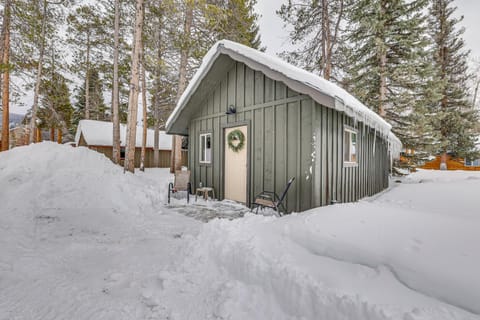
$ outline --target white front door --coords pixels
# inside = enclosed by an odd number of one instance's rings
[[[225,134],[224,139],[225,143],[224,148],[224,157],[225,161],[224,172],[224,187],[225,199],[233,200],[242,203],[246,203],[247,199],[247,149],[248,143],[247,126],[240,126],[238,127],[226,128],[224,134]]]

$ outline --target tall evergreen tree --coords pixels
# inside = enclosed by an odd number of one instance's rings
[[[140,70],[140,65],[142,49],[143,21],[144,22],[144,0],[136,0],[136,6],[135,23],[132,53],[132,62],[129,99],[128,108],[128,115],[126,140],[125,171],[129,171],[133,173],[135,169],[135,160],[136,136],[137,116],[138,102]]]
[[[37,64],[36,80],[33,101],[30,123],[30,131],[29,144],[34,142],[36,123],[37,117],[38,101],[42,79],[42,75],[45,50],[46,43],[47,23],[49,19],[48,12],[48,2],[44,0],[42,2],[41,14],[38,12],[40,17],[40,28],[38,49],[39,53]],[[39,10],[38,6],[35,6],[36,11],[40,11]]]
[[[104,18],[99,10],[93,6],[88,5],[84,5],[77,8],[76,11],[68,16],[68,28],[69,36],[68,41],[74,52],[74,62],[71,68],[73,72],[80,76],[85,82],[85,87],[90,88],[89,80],[91,79],[89,75],[92,69],[99,70],[107,54],[103,51],[110,40],[110,38],[106,30]],[[86,90],[84,107],[85,115],[85,119],[90,119],[90,103],[89,90]]]
[[[149,119],[154,127],[154,165],[159,166],[160,155],[159,150],[159,134],[160,128],[164,127],[166,121],[174,105],[175,91],[177,84],[177,74],[173,62],[176,52],[171,46],[173,35],[175,31],[172,27],[176,23],[171,23],[175,18],[175,10],[173,1],[158,0],[151,2],[147,9],[144,30],[144,40],[145,57],[143,66],[150,74],[153,79],[153,85],[149,91],[151,98],[151,110]]]
[[[217,39],[226,39],[234,41],[256,49],[260,49],[261,43],[258,22],[258,15],[254,11],[254,7],[257,1],[255,0],[218,0],[208,2],[204,9],[208,24],[208,28],[211,29],[211,34]]]
[[[103,81],[100,77],[99,73],[97,69],[90,69],[88,77],[88,81],[83,82],[82,86],[78,90],[78,92],[75,98],[76,102],[75,107],[74,124],[77,125],[80,119],[84,119],[87,92],[88,91],[84,89],[87,82],[89,84],[88,97],[88,103],[90,107],[89,116],[90,119],[100,120],[102,121],[109,120],[110,116],[106,105],[103,98],[104,86]]]
[[[465,29],[458,27],[458,23],[463,19],[453,16],[456,8],[453,4],[453,0],[435,0],[431,3],[429,24],[434,46],[434,62],[441,87],[441,95],[435,107],[435,128],[440,132],[439,149],[443,154],[441,163],[445,166],[447,150],[453,152],[458,156],[465,157],[471,155],[474,147],[475,136],[473,131],[478,118],[468,95],[468,82],[470,75],[468,69],[467,60],[469,53],[465,48],[465,44],[462,38]]]
[[[67,81],[61,74],[53,70],[48,70],[46,71],[51,74],[45,78],[42,82],[40,90],[41,98],[41,107],[39,111],[39,117],[44,128],[55,129],[60,130],[58,132],[67,131],[73,134],[75,129],[72,125],[73,108],[70,101],[70,93],[68,88]]]
[[[118,66],[119,62],[120,22],[120,0],[114,0],[114,14],[113,23],[114,35],[113,60],[112,90],[112,121],[113,125],[112,140],[112,158],[115,164],[119,164],[121,156],[120,126],[119,111],[119,75]]]
[[[319,74],[328,80],[332,79],[337,81],[341,80],[340,72],[342,58],[341,51],[339,49],[341,33],[341,24],[344,20],[345,7],[347,4],[345,0],[290,0],[285,4],[283,4],[277,13],[283,20],[285,24],[293,27],[289,35],[292,43],[300,47],[296,50],[282,54],[290,62],[312,72]]]
[[[1,147],[0,151],[4,151],[9,149],[9,103],[10,95],[9,91],[10,83],[10,41],[11,7],[11,0],[5,0],[4,9],[2,32],[2,61],[1,65],[2,73],[2,131],[1,135],[2,139]]]
[[[392,124],[393,130],[407,147],[424,149],[423,143],[432,143],[434,134],[428,125],[428,117],[422,116],[429,113],[429,107],[438,96],[438,86],[429,56],[429,40],[427,36],[425,20],[425,10],[429,0],[410,1],[402,0],[391,1],[387,0],[362,0],[352,2],[347,11],[347,17],[349,26],[344,39],[348,44],[344,68],[346,75],[343,81],[345,87],[361,101],[371,108]]]

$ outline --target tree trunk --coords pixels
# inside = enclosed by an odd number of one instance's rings
[[[36,141],[34,142],[42,142],[41,131],[41,129],[39,128],[35,128],[36,136]]]
[[[190,49],[190,45],[187,43],[182,43],[180,58],[179,75],[179,80],[176,100],[177,104],[186,87],[187,66]],[[173,173],[177,170],[181,170],[181,161],[177,161],[181,158],[181,137],[176,135],[172,137],[171,165],[170,172]],[[186,8],[184,28],[184,39],[190,39],[191,34],[191,30],[193,19],[193,10],[194,2],[187,1]]]
[[[328,0],[322,0],[322,44],[323,60],[324,60],[322,68],[323,76],[326,80],[330,80],[331,70],[331,59],[330,55],[331,53],[329,49],[331,45],[330,24],[330,18],[328,12]]]
[[[113,72],[113,90],[112,95],[113,137],[113,159],[114,163],[119,164],[120,162],[120,132],[119,109],[119,94],[118,71],[119,49],[119,31],[120,9],[120,0],[115,0],[115,11],[114,34],[114,39]]]
[[[90,34],[91,33],[87,32],[87,38],[86,65],[86,69],[85,90],[85,119],[90,119],[90,98],[89,96],[90,92],[89,81],[90,65],[89,67],[90,61]]]
[[[160,123],[157,117],[159,116],[158,114],[158,110],[154,110],[155,115],[156,114],[154,122],[155,122],[154,131],[154,146],[153,153],[154,151],[153,158],[153,166],[156,167],[160,167],[159,158],[159,139],[160,127],[159,123]]]
[[[141,70],[142,70],[141,74],[142,90],[142,105],[143,109],[142,130],[142,144],[141,151],[140,170],[143,171],[145,170],[145,156],[146,152],[147,132],[147,106],[146,89],[145,66],[144,49],[142,40],[142,66]]]
[[[160,167],[159,139],[160,123],[160,93],[162,84],[161,81],[161,68],[163,56],[162,47],[162,35],[160,31],[163,26],[163,20],[162,16],[158,16],[159,19],[157,28],[155,30],[156,33],[155,38],[157,42],[157,61],[155,70],[156,74],[155,80],[154,113],[154,150],[153,148],[154,156],[154,167]]]
[[[55,129],[56,128],[52,127],[50,129],[50,141],[54,142],[55,140]]]
[[[3,27],[2,33],[3,45],[3,51],[2,64],[5,69],[3,73],[2,90],[2,105],[3,109],[2,116],[2,136],[1,151],[5,151],[9,149],[9,84],[10,80],[9,73],[10,43],[10,26],[11,4],[11,0],[5,0],[4,10]]]
[[[328,79],[326,80],[329,80],[331,76],[331,72],[333,68],[332,62],[333,58],[333,49],[334,47],[337,43],[338,35],[340,28],[340,24],[342,20],[343,16],[344,6],[344,0],[340,0],[339,3],[339,7],[337,15],[337,19],[333,33],[333,35],[328,39],[331,39],[327,52],[328,58],[329,56],[328,67]]]
[[[63,134],[62,129],[58,128],[60,129],[57,129],[57,140],[58,144],[62,144],[63,140]]]
[[[134,45],[132,51],[132,70],[131,75],[129,99],[128,112],[127,131],[125,163],[125,169],[133,173],[135,168],[134,157],[135,157],[136,137],[136,128],[138,104],[139,82],[139,66],[141,46],[141,41],[143,25],[143,8],[144,0],[136,0],[136,7],[135,29],[134,40]]]
[[[445,152],[441,155],[440,170],[445,170],[449,169],[447,167],[447,153]]]
[[[381,117],[384,118],[386,117],[385,105],[387,88],[386,87],[386,71],[387,55],[385,46],[382,42],[379,49],[378,47],[379,53],[379,75],[380,79],[379,98],[379,103],[378,112]],[[381,3],[381,16],[384,17],[386,12],[384,0]],[[381,35],[381,41],[385,41],[383,35]]]
[[[30,121],[30,136],[29,143],[34,143],[34,129],[36,126],[37,115],[38,107],[38,103],[40,87],[42,74],[45,45],[45,38],[47,15],[47,5],[48,5],[46,0],[43,0],[43,12],[41,32],[41,41],[39,53],[39,58],[38,62],[36,79],[32,109],[32,113]]]
[[[387,117],[386,116],[385,104],[386,96],[386,74],[385,76],[386,68],[386,54],[382,51],[380,58],[380,80],[379,105],[379,110],[378,108],[379,115],[383,118]]]

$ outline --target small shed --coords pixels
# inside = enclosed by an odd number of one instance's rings
[[[78,125],[75,138],[75,142],[77,146],[84,146],[103,154],[112,160],[113,158],[113,123],[109,122],[92,120],[81,120]],[[172,137],[163,131],[159,131],[159,167],[170,167],[170,160],[172,141]],[[148,128],[147,133],[147,137],[145,163],[145,167],[157,167],[154,163],[154,130]],[[136,135],[135,167],[140,167],[140,157],[142,141],[142,128],[137,126]],[[126,129],[126,125],[120,124],[120,131],[121,155],[121,161],[123,162],[125,155]],[[182,161],[186,165],[187,156],[186,152],[182,152]]]
[[[391,126],[380,117],[340,87],[316,75],[291,65],[280,59],[231,41],[223,40],[214,45],[204,58],[201,66],[190,82],[167,122],[166,133],[189,136],[189,156],[188,165],[191,171],[191,180],[194,187],[201,184],[214,187],[220,199],[229,199],[251,205],[255,195],[265,190],[281,193],[289,178],[297,177],[289,192],[286,201],[288,211],[300,211],[337,202],[351,202],[379,192],[388,187],[388,175],[392,158],[397,156],[401,148],[401,142],[390,132]]]

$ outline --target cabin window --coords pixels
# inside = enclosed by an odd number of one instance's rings
[[[344,163],[349,164],[356,164],[357,162],[357,132],[353,130],[349,129],[345,129],[344,132]]]
[[[474,167],[480,166],[480,159],[473,160],[469,159],[465,159],[465,166],[469,166]]]
[[[120,150],[120,159],[125,159],[125,147],[121,147]]]
[[[206,133],[208,134],[200,134],[200,163],[204,163],[207,164],[211,163],[211,133]]]

